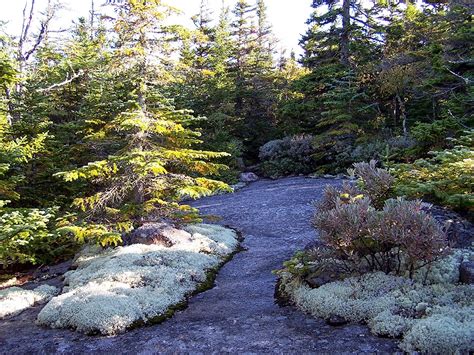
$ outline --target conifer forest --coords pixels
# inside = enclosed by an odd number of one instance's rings
[[[292,0],[307,3],[305,30],[294,41],[294,48],[284,48],[275,28],[272,6],[284,7],[291,28],[292,2],[281,0],[187,0],[197,11],[181,8],[172,0],[84,0],[86,13],[65,22],[63,15],[71,0],[21,0],[23,10],[16,13],[17,32],[0,12],[0,353],[106,352],[205,353],[306,353],[389,352],[467,354],[474,352],[474,4],[468,0]],[[185,322],[221,312],[233,319],[233,312],[250,324],[226,335],[232,325],[217,325],[212,317],[204,323],[223,329],[221,339]],[[241,302],[251,315],[274,309],[266,318],[291,319],[263,325],[232,308]],[[245,284],[251,293],[263,286],[261,298],[228,296],[223,290]],[[193,316],[198,302],[205,302],[206,315]],[[112,336],[111,348],[90,333]],[[272,279],[271,291],[253,278]],[[81,334],[80,342],[71,343],[71,334]],[[296,332],[293,323],[307,328]]]

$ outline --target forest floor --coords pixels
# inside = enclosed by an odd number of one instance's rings
[[[274,293],[276,278],[271,271],[277,269],[296,251],[303,248],[316,237],[315,230],[311,227],[310,219],[314,211],[313,202],[319,198],[326,184],[340,184],[339,180],[330,180],[296,177],[272,181],[263,179],[233,194],[219,195],[198,200],[193,205],[200,208],[204,214],[220,216],[219,222],[241,231],[245,239],[243,243],[245,250],[239,253],[221,269],[217,277],[215,287],[192,298],[187,308],[161,324],[135,329],[116,337],[86,336],[72,331],[47,329],[36,326],[33,322],[41,307],[30,309],[13,318],[0,321],[0,353],[42,353],[63,352],[70,353],[95,352],[136,353],[296,353],[322,352],[326,353],[397,352],[396,340],[373,337],[366,326],[357,324],[334,327],[301,312],[292,307],[281,307],[275,304]]]

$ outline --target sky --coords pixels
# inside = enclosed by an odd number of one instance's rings
[[[302,34],[306,31],[306,27],[305,23],[311,11],[310,6],[312,0],[293,0],[289,1],[281,0],[266,0],[269,21],[272,23],[274,33],[280,42],[277,48],[282,49],[286,49],[288,54],[292,49],[297,53],[301,53],[298,42]],[[26,0],[0,0],[0,20],[8,22],[7,31],[12,34],[19,33],[21,28],[22,11]],[[91,0],[61,0],[66,8],[59,13],[59,19],[55,24],[56,28],[66,28],[70,23],[70,21],[81,16],[87,16]],[[200,0],[168,0],[167,3],[181,9],[184,13],[177,22],[191,26],[192,24],[190,17],[198,12]],[[211,9],[213,9],[215,17],[217,17],[223,0],[207,0]],[[48,0],[36,0],[38,10],[43,9]],[[224,0],[225,3],[232,8],[236,0]],[[95,0],[96,6],[102,4],[106,0]]]

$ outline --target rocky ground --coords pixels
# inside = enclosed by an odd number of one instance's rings
[[[276,269],[295,252],[316,238],[315,232],[310,223],[314,201],[319,198],[326,184],[340,184],[340,180],[316,179],[300,177],[282,179],[274,181],[264,180],[253,183],[235,193],[210,197],[197,201],[193,204],[207,214],[221,217],[219,223],[233,227],[241,231],[245,239],[242,245],[246,250],[239,253],[221,269],[214,288],[192,298],[187,309],[177,313],[173,318],[161,324],[136,329],[115,337],[91,337],[66,330],[53,330],[39,327],[33,324],[40,307],[30,309],[13,318],[0,321],[0,353],[48,353],[61,352],[70,353],[97,352],[132,353],[243,353],[356,353],[397,352],[396,340],[373,337],[364,325],[329,326],[324,321],[312,318],[291,307],[281,307],[275,304],[274,293],[276,278],[271,271]],[[58,283],[56,278],[48,282]]]

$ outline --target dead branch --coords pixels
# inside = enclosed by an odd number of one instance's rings
[[[70,77],[69,74],[68,74],[66,79],[62,82],[54,84],[46,88],[38,89],[37,88],[37,92],[44,93],[44,92],[48,92],[50,91],[66,85],[70,83],[77,78],[83,75],[84,73],[85,72],[81,69],[76,73],[73,72],[73,73]]]
[[[469,85],[471,81],[469,78],[466,78],[452,71],[448,68],[446,68],[448,72],[460,79],[464,81],[466,85]]]

